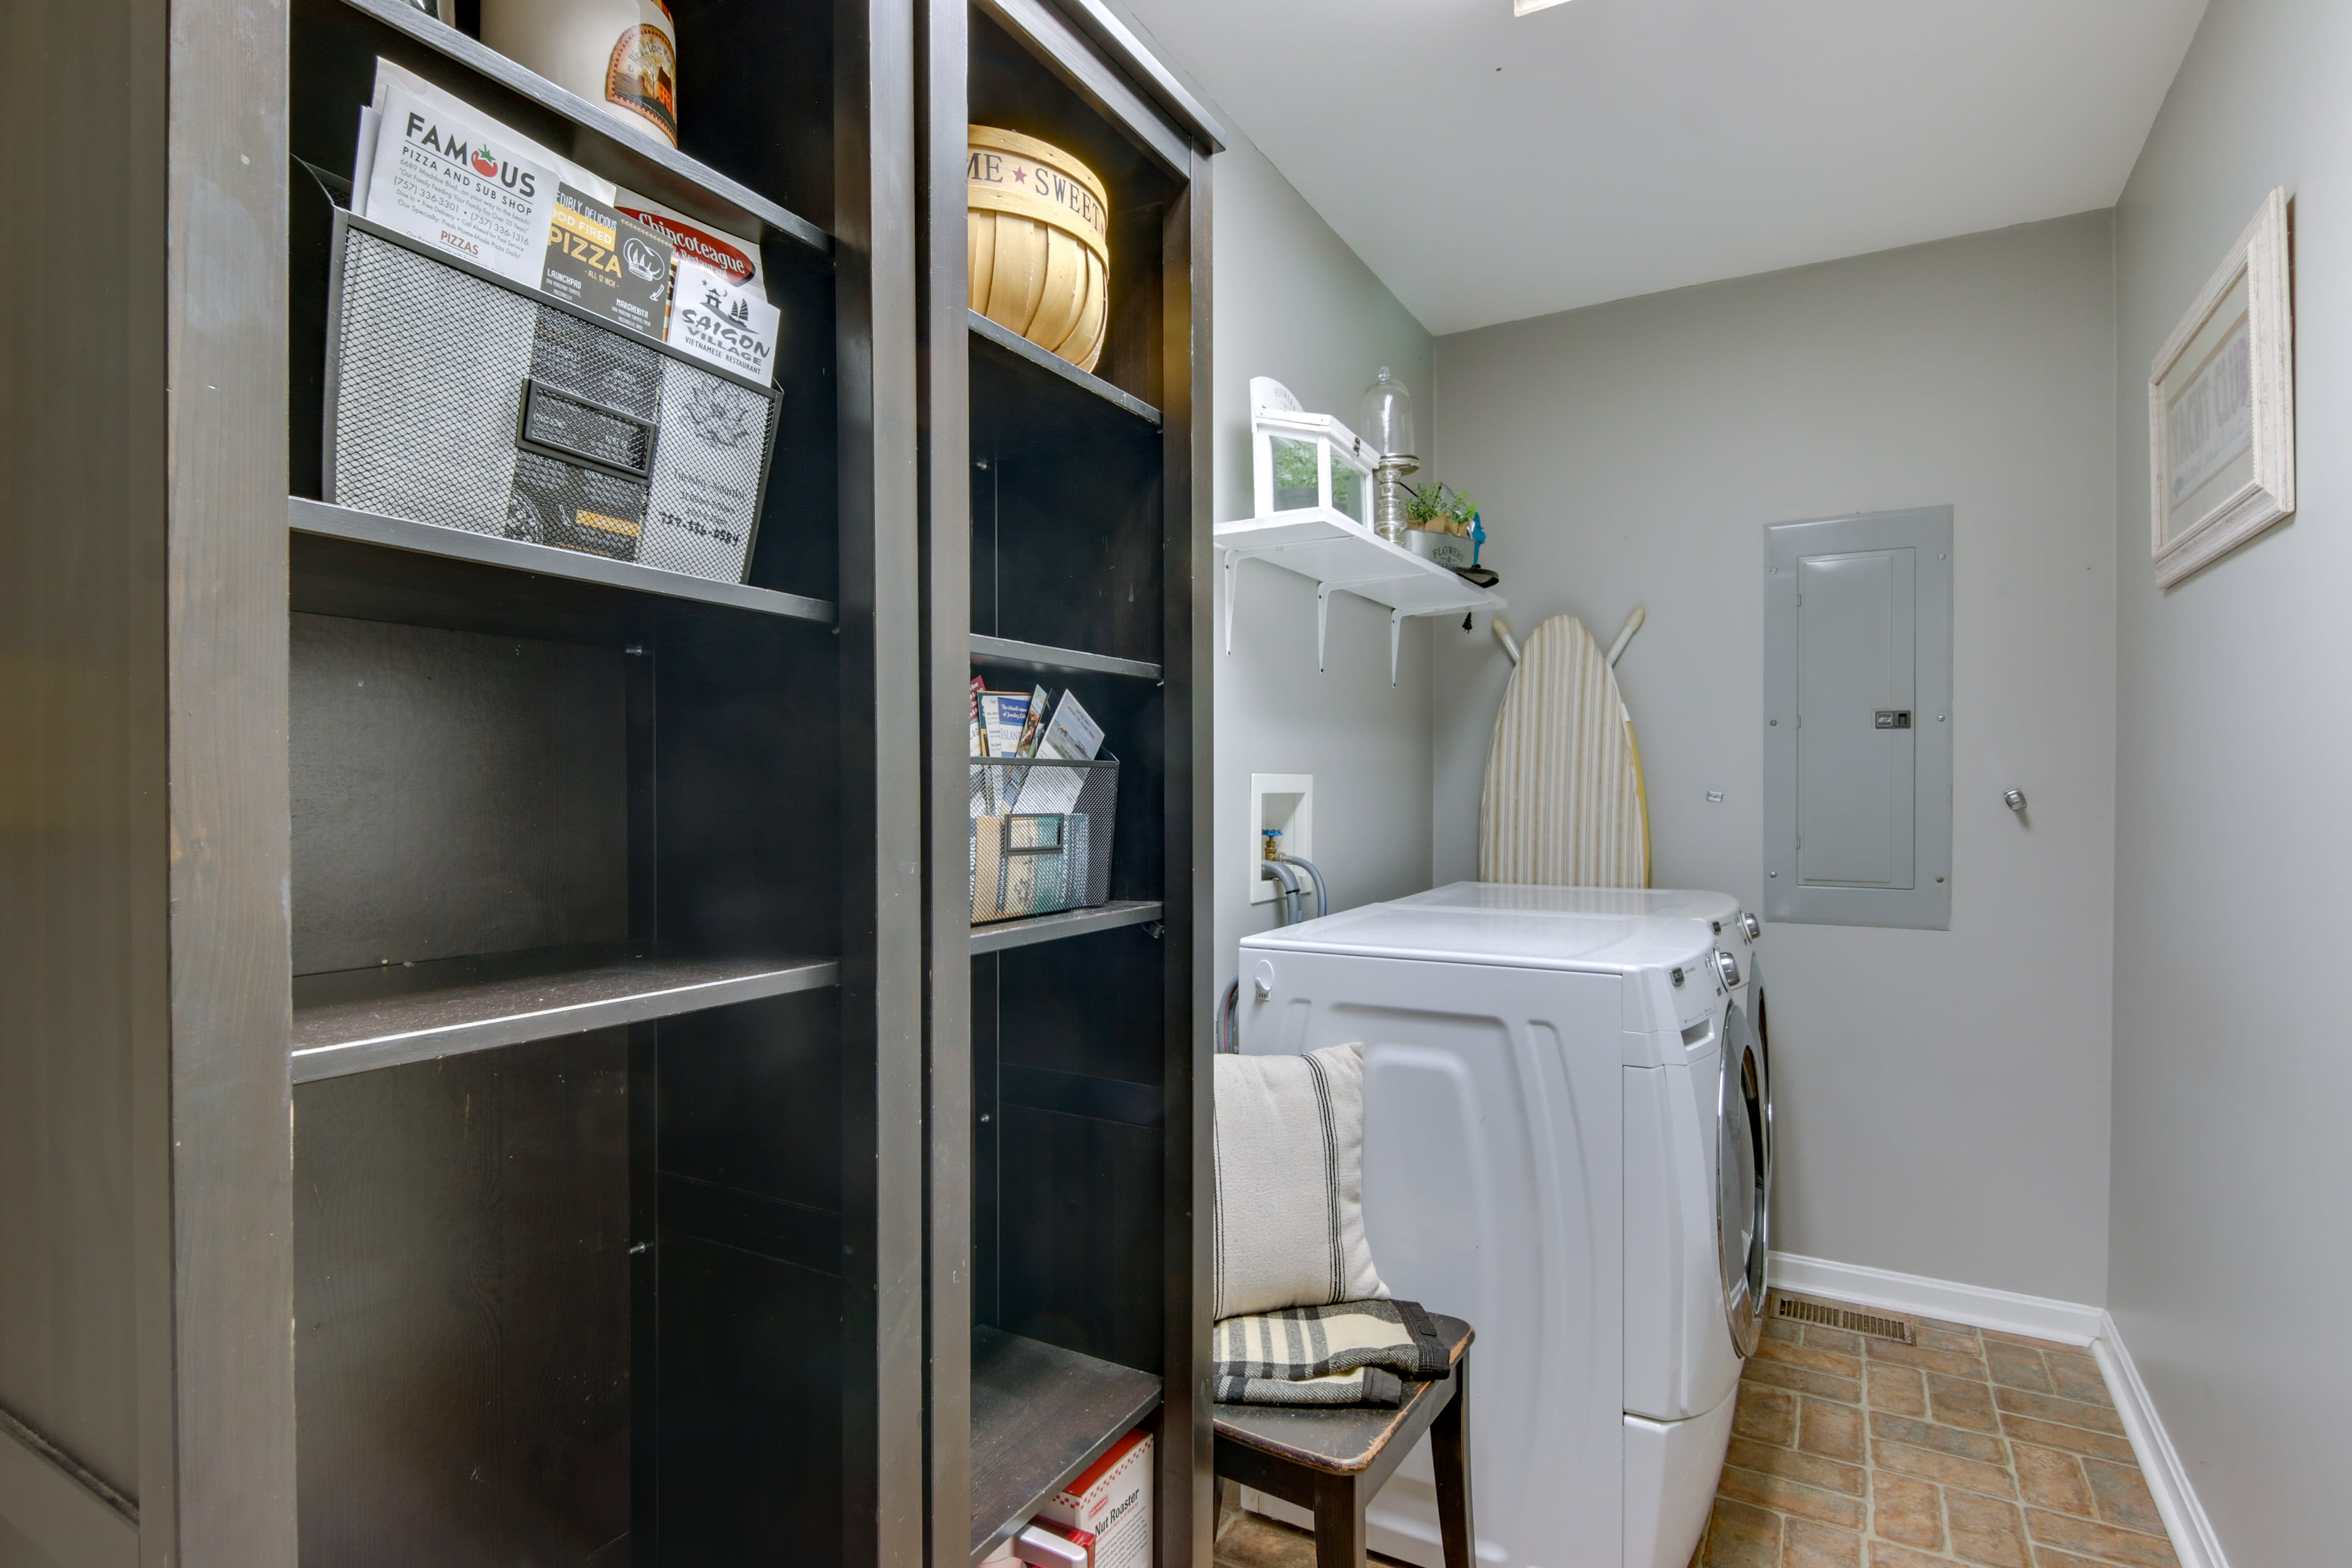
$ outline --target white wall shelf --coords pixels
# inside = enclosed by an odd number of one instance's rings
[[[1332,508],[1310,507],[1216,526],[1213,538],[1223,555],[1224,576],[1224,648],[1230,654],[1238,563],[1244,560],[1258,559],[1316,580],[1318,669],[1322,667],[1329,595],[1341,590],[1389,607],[1391,682],[1395,683],[1402,620],[1409,616],[1479,612],[1494,613],[1508,607],[1503,596],[1479,588],[1451,571],[1379,537],[1368,528]]]

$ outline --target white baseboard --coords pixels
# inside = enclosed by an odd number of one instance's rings
[[[2229,1568],[2224,1552],[2112,1317],[2102,1308],[1801,1256],[1775,1252],[1769,1258],[1769,1279],[1774,1288],[1843,1302],[2087,1347],[2095,1358],[2183,1568]]]
[[[2081,1346],[2090,1346],[2106,1329],[2102,1308],[1791,1254],[1771,1253],[1768,1278],[1772,1287],[1799,1293]]]
[[[2092,1346],[2143,1472],[2183,1568],[2229,1568],[2221,1544],[2197,1497],[2185,1467],[2164,1427],[2162,1421],[2111,1316],[2102,1310],[2103,1334]]]

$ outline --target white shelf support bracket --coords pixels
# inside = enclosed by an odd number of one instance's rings
[[[1318,581],[1317,587],[1318,653],[1318,673],[1326,668],[1325,649],[1329,596],[1332,590],[1330,584]]]
[[[1229,656],[1232,651],[1232,634],[1239,552],[1233,550],[1226,550],[1222,557],[1224,583],[1223,624],[1223,651]]]
[[[1404,617],[1402,610],[1392,608],[1390,619],[1390,640],[1391,684],[1393,688],[1397,683],[1402,621]]]

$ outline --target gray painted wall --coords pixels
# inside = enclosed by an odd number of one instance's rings
[[[1440,339],[1438,473],[1479,496],[1516,626],[1572,612],[1605,644],[1635,604],[1650,616],[1619,668],[1647,768],[1656,882],[1759,897],[1763,529],[1774,521],[1951,502],[1955,509],[1955,855],[1949,932],[1775,925],[1766,936],[1783,1153],[1775,1243],[1786,1251],[2081,1301],[2104,1300],[2108,1165],[2114,671],[2114,350],[2109,221],[2097,214],[1607,305]],[[1482,622],[1433,632],[1435,879],[1475,876],[1479,787],[1507,667]],[[2033,820],[2021,824],[2000,799],[2012,784],[2029,792]]]
[[[1233,977],[1238,940],[1276,923],[1276,904],[1250,904],[1249,776],[1253,772],[1314,774],[1316,861],[1330,880],[1334,908],[1403,895],[1430,886],[1430,670],[1428,622],[1407,622],[1397,685],[1389,682],[1387,610],[1343,593],[1332,595],[1326,671],[1316,668],[1314,584],[1263,563],[1244,563],[1239,570],[1231,654],[1216,653],[1214,873],[1219,994]],[[1282,382],[1308,407],[1353,423],[1361,394],[1385,363],[1413,390],[1428,438],[1430,336],[1263,156],[1237,132],[1214,166],[1215,518],[1222,522],[1252,515],[1248,380],[1263,374]]]
[[[2343,432],[2352,416],[2352,8],[2336,0],[2213,0],[2117,209],[2119,693],[2112,1309],[2232,1562],[2244,1568],[2344,1560],[2337,1509],[2352,1375],[2341,1320],[2352,1273],[2344,1241],[2352,1170],[2339,1113],[2352,1093],[2334,907],[2352,864],[2352,817],[2345,810],[2346,669],[2352,667],[2352,510]],[[2294,195],[2300,513],[2170,592],[2154,587],[2148,545],[2145,379],[2153,353],[2272,186]]]

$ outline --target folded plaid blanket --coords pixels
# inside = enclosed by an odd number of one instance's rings
[[[1451,1376],[1448,1351],[1428,1313],[1414,1301],[1386,1300],[1355,1301],[1230,1317],[1214,1326],[1214,1398],[1223,1403],[1308,1405],[1396,1405],[1403,1397],[1402,1379],[1431,1382]]]

